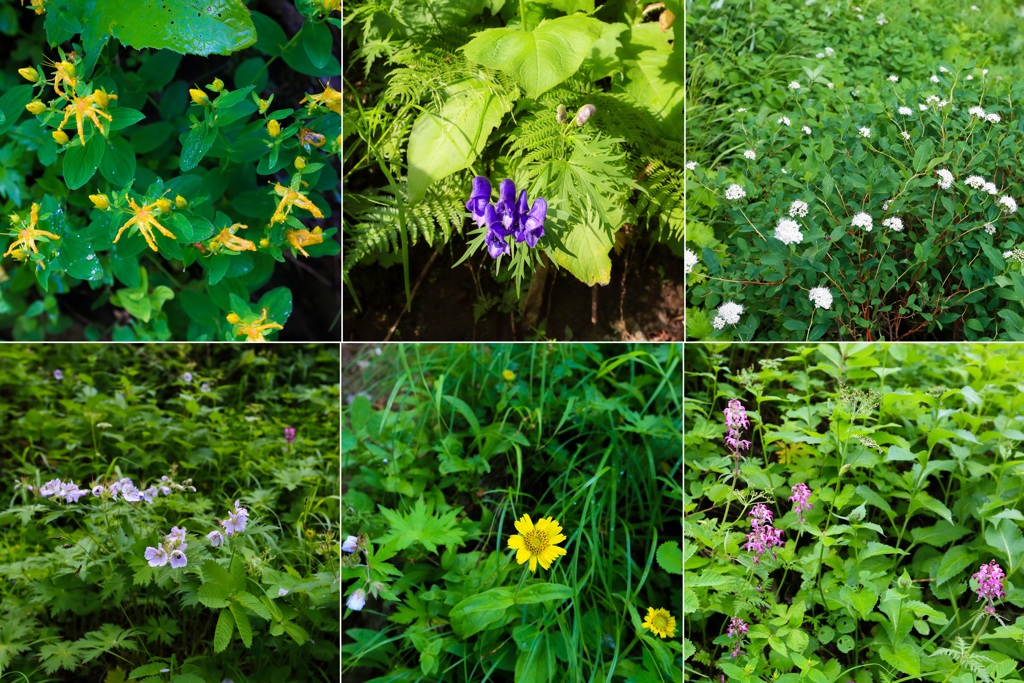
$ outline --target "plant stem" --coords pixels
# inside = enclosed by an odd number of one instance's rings
[[[950,679],[959,669],[963,661],[967,659],[973,650],[980,638],[980,635],[984,632],[991,617],[991,615],[986,614],[985,620],[981,629],[977,632],[973,641],[972,642],[970,647],[963,657],[958,661],[956,666],[949,673],[942,683],[947,683]]]

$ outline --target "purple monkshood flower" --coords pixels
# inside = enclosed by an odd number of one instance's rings
[[[491,257],[496,259],[500,256],[510,252],[510,247],[501,231],[500,224],[498,220],[496,212],[493,206],[488,205],[485,210],[485,214],[488,227],[486,238],[486,243],[488,251]]]
[[[979,584],[976,590],[979,599],[988,601],[983,610],[990,615],[995,615],[994,601],[1005,597],[1005,591],[1001,580],[1006,576],[997,561],[993,560],[989,563],[981,565],[978,572],[971,577]]]
[[[812,493],[805,483],[798,483],[793,487],[791,496],[788,500],[794,503],[794,512],[796,512],[801,523],[805,521],[802,513],[807,510],[811,510],[812,506],[808,501]]]
[[[525,208],[527,203],[526,192],[524,189],[520,195],[520,214],[519,225],[515,235],[517,243],[526,241],[529,247],[534,248],[544,233],[543,225],[546,217],[547,205],[545,198],[538,197],[528,212]]]
[[[470,199],[466,203],[466,208],[471,214],[478,227],[486,227],[484,210],[489,205],[491,192],[491,185],[486,177],[478,176],[473,179]]]
[[[291,426],[286,426],[284,429],[284,439],[287,444],[291,444],[294,442],[296,434],[296,429]]]
[[[514,182],[510,179],[506,179],[501,181],[499,188],[499,200],[495,206],[496,212],[501,221],[501,236],[506,237],[513,234],[518,220],[518,214],[516,204],[515,187]]]

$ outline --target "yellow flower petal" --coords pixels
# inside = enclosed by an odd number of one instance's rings
[[[515,528],[524,536],[534,530],[534,526],[529,515],[528,514],[523,516],[520,520],[514,521]]]
[[[519,549],[524,547],[524,540],[522,536],[514,535],[509,538],[508,543],[508,547],[514,549]]]
[[[529,567],[531,572],[536,572],[537,559],[538,559],[536,555],[531,555],[529,559]]]
[[[535,566],[535,562],[536,560],[535,556],[531,556],[530,552],[525,547],[518,549],[516,556],[517,564],[524,564],[527,560],[531,560],[531,567]]]

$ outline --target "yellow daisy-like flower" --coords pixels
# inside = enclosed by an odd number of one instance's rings
[[[248,342],[265,342],[266,340],[263,334],[266,330],[283,329],[282,325],[273,322],[269,323],[263,322],[267,319],[268,311],[264,307],[259,318],[249,321],[243,321],[239,315],[232,312],[226,317],[227,321],[234,326],[234,336],[245,335]]]
[[[515,373],[512,371],[507,369],[503,371],[502,375],[505,380],[510,382],[515,379]]]
[[[35,241],[38,237],[48,240],[59,240],[60,236],[37,228],[39,218],[40,204],[32,203],[30,211],[29,225],[25,226],[23,219],[16,214],[10,215],[12,226],[16,229],[13,234],[17,239],[13,242],[3,256],[6,257],[17,251],[16,257],[22,254],[26,259],[29,252],[38,253],[38,248]]]
[[[176,236],[159,223],[154,215],[154,209],[160,210],[161,200],[139,207],[133,197],[129,199],[130,206],[134,214],[119,230],[113,242],[117,243],[124,231],[133,226],[137,227],[149,246],[154,251],[159,251],[151,230],[155,228],[166,237],[176,241]]]
[[[662,638],[673,637],[675,634],[675,629],[676,621],[667,610],[661,608],[657,609],[649,607],[648,612],[642,625],[643,628],[651,630],[656,635]]]
[[[515,526],[521,535],[512,535],[508,541],[508,547],[517,550],[516,559],[518,564],[530,563],[529,570],[535,572],[538,561],[545,570],[550,569],[551,563],[558,557],[566,554],[566,550],[555,545],[566,540],[559,523],[550,517],[539,519],[535,526],[529,515],[524,515],[521,519],[515,522]]]
[[[98,90],[91,95],[84,97],[74,97],[65,108],[65,117],[57,128],[61,130],[73,114],[75,116],[78,135],[83,146],[86,144],[83,123],[86,118],[90,119],[102,135],[106,135],[98,117],[101,117],[112,123],[112,118],[107,112],[103,111],[111,98],[116,98],[116,95],[110,95]]]

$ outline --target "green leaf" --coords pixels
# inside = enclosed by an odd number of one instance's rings
[[[0,133],[4,133],[12,127],[26,111],[25,106],[33,99],[34,85],[26,84],[8,88],[0,98],[0,112],[4,114],[4,119],[0,126]]]
[[[320,23],[307,20],[303,25],[301,32],[301,40],[303,48],[313,65],[319,68],[325,67],[333,55],[332,46],[333,41],[331,31],[325,23]]]
[[[418,543],[434,554],[438,545],[460,545],[465,534],[456,521],[456,517],[461,508],[456,508],[435,516],[433,501],[426,502],[420,497],[410,512],[404,515],[379,505],[381,513],[391,525],[391,530],[379,540],[384,543],[395,539],[395,548],[402,549]]]
[[[953,548],[946,552],[939,562],[935,579],[935,589],[943,585],[943,584],[959,575],[977,559],[977,554],[973,551],[963,546],[959,546]]]
[[[614,241],[612,231],[603,226],[596,212],[588,211],[586,216],[570,220],[568,229],[559,235],[563,246],[554,246],[548,253],[554,262],[567,270],[586,285],[607,285],[611,280],[611,265],[610,254]]]
[[[683,560],[682,553],[676,541],[662,543],[657,550],[657,561],[663,570],[673,574],[683,574]]]
[[[466,638],[489,627],[493,624],[503,619],[506,610],[514,604],[514,589],[506,587],[499,587],[484,592],[461,601],[450,610],[449,617],[453,631],[461,637]]]
[[[213,144],[217,134],[217,128],[206,129],[206,125],[201,123],[194,126],[185,137],[179,164],[180,170],[187,171],[195,167],[207,153]]]
[[[245,647],[248,649],[252,647],[253,636],[252,629],[248,616],[245,612],[243,607],[235,603],[231,603],[230,610],[233,616],[240,637]]]
[[[893,665],[900,671],[911,676],[916,676],[920,674],[920,658],[916,648],[911,644],[907,643],[903,643],[894,650],[885,645],[881,646],[879,653],[884,661]]]
[[[309,640],[309,634],[305,629],[290,621],[285,621],[280,623],[286,633],[300,646]]]
[[[230,643],[232,637],[234,625],[234,619],[231,612],[227,608],[220,611],[215,631],[214,642],[215,652],[219,653],[224,651]]]
[[[118,0],[53,0],[53,7],[47,7],[50,12],[64,12],[81,22],[83,46],[93,65],[96,58],[93,53],[98,52],[110,37],[117,38],[122,44],[138,49],[150,48],[167,49],[184,54],[228,54],[245,48],[256,43],[256,32],[248,10],[240,0],[138,0],[128,5]]]
[[[106,147],[106,140],[96,132],[91,139],[87,139],[87,144],[83,146],[77,145],[69,147],[65,153],[63,167],[65,182],[69,189],[75,190],[80,188],[93,177],[103,158]]]
[[[574,590],[569,586],[558,584],[542,583],[540,584],[535,584],[524,587],[514,598],[515,604],[530,604],[544,602],[564,601],[572,598],[575,594]]]
[[[464,48],[467,58],[471,61],[509,74],[523,87],[529,97],[534,98],[566,80],[576,73],[593,45],[602,36],[602,21],[576,14],[542,22],[535,30],[529,31],[506,27],[485,30],[477,34]]]
[[[1008,519],[1001,519],[997,525],[989,526],[985,531],[985,540],[988,545],[1004,555],[1011,569],[1019,566],[1021,562],[1021,557],[1024,553],[1024,536],[1018,526],[1012,521]]]
[[[209,608],[214,609],[222,609],[228,607],[229,590],[223,585],[215,583],[207,583],[199,587],[197,593],[197,597],[200,603]]]
[[[471,165],[485,145],[492,130],[498,125],[512,103],[495,94],[484,79],[474,76],[449,85],[444,92],[444,103],[439,112],[423,111],[413,125],[408,146],[408,186],[411,203],[421,199],[431,184]]]
[[[107,128],[108,132],[126,128],[144,119],[145,115],[140,111],[134,109],[123,107],[114,107],[108,111],[112,120],[108,123]]]
[[[268,314],[268,319],[283,325],[288,321],[293,309],[293,299],[291,290],[286,287],[278,287],[265,293],[256,304],[257,309],[261,310],[266,307]]]
[[[136,155],[129,142],[121,137],[109,142],[109,146],[103,156],[99,166],[100,173],[116,187],[122,187],[134,179],[136,170]]]
[[[241,592],[235,596],[239,603],[259,616],[267,620],[271,620],[271,614],[269,609],[255,596],[247,592]]]
[[[852,607],[853,607],[862,619],[866,619],[873,609],[878,598],[878,593],[870,588],[862,587],[857,591],[845,585],[840,592],[840,599]]]

